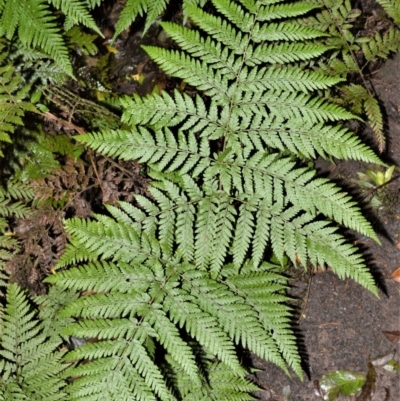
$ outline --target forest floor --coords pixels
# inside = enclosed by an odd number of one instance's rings
[[[363,251],[380,289],[378,299],[351,280],[340,280],[336,275],[329,271],[292,280],[292,296],[301,298],[299,318],[295,328],[298,337],[304,363],[305,376],[303,382],[295,378],[290,378],[273,365],[254,358],[254,366],[262,370],[255,375],[258,383],[266,389],[258,394],[262,400],[302,401],[321,400],[315,393],[315,381],[327,372],[344,369],[366,374],[368,369],[368,361],[376,359],[396,350],[395,361],[400,361],[400,340],[396,343],[389,341],[382,331],[400,331],[400,284],[391,279],[391,275],[400,265],[400,168],[397,166],[392,181],[381,191],[382,205],[365,211],[374,224],[382,244],[380,245],[368,238],[353,238]],[[387,149],[381,158],[389,165],[400,166],[400,54],[385,62],[373,76],[371,82],[385,112],[387,143]],[[341,162],[334,164],[319,160],[317,167],[322,176],[328,176],[364,201],[372,194],[363,192],[357,183],[359,179],[357,172],[364,173],[369,166],[356,162]],[[383,367],[378,367],[375,392],[373,396],[368,398],[357,398],[357,401],[400,401],[400,373],[387,372]],[[370,138],[370,133],[367,129],[360,134]],[[350,397],[341,396],[337,400],[350,400]],[[290,389],[290,397],[286,397],[282,395]]]

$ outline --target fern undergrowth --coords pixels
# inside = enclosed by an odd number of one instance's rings
[[[135,400],[248,400],[257,388],[247,377],[251,370],[240,361],[244,349],[302,378],[301,361],[293,331],[285,271],[285,260],[297,266],[329,267],[341,278],[351,278],[377,296],[379,292],[359,250],[342,233],[349,229],[380,241],[356,203],[341,188],[316,173],[306,162],[318,157],[383,164],[375,153],[342,123],[366,115],[374,131],[380,151],[385,146],[382,116],[378,103],[364,77],[364,70],[372,60],[398,50],[399,31],[394,28],[368,39],[353,36],[353,23],[359,14],[348,1],[317,0],[288,2],[276,0],[187,0],[183,5],[184,18],[193,28],[163,21],[160,26],[176,45],[173,50],[149,46],[143,47],[150,57],[172,79],[193,88],[194,96],[177,89],[143,97],[136,95],[118,98],[122,113],[120,124],[115,123],[115,115],[84,101],[81,105],[91,119],[99,109],[96,125],[105,129],[74,137],[80,145],[75,153],[67,136],[57,139],[62,155],[81,155],[83,145],[109,158],[145,164],[151,181],[147,194],[135,195],[134,201],[105,206],[107,214],[96,213],[91,219],[71,218],[64,222],[71,241],[46,281],[51,286],[48,294],[35,299],[40,311],[37,322],[25,296],[15,284],[9,284],[0,323],[2,333],[0,399]],[[0,35],[8,45],[17,31],[21,46],[30,50],[31,65],[40,65],[39,75],[28,77],[22,67],[17,72],[12,65],[21,55],[1,61],[0,80],[3,95],[0,104],[0,140],[9,142],[15,125],[22,125],[24,113],[41,112],[26,99],[38,76],[46,86],[46,69],[72,76],[73,72],[64,39],[88,54],[95,53],[94,36],[82,33],[76,25],[81,24],[100,34],[89,11],[103,2],[99,1],[25,0],[15,8],[11,0],[0,1]],[[26,217],[32,194],[26,185],[12,182],[0,195],[2,269],[18,249],[18,243],[7,229],[7,216]],[[130,25],[138,14],[148,13],[144,30],[166,9],[168,1],[127,1],[116,27],[115,37]],[[78,96],[56,87],[42,89],[51,101]],[[399,8],[392,1],[380,0],[382,6],[396,22]],[[48,4],[65,14],[64,35],[52,14]],[[71,339],[80,344],[66,354],[66,339]],[[347,84],[348,74],[358,74],[360,83]],[[51,150],[46,158],[58,166]],[[43,374],[43,366],[52,371],[50,376]],[[7,278],[4,274],[0,285],[5,287]],[[364,65],[360,64],[357,54],[362,54]],[[12,333],[11,327],[19,327],[21,331]],[[48,377],[48,386],[39,386]],[[10,11],[21,10],[17,17]]]

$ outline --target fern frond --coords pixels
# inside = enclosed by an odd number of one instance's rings
[[[218,317],[219,325],[233,338],[235,342],[250,350],[265,359],[271,361],[286,371],[285,363],[272,339],[269,334],[260,323],[258,314],[251,306],[247,304],[246,299],[236,296],[223,285],[203,278],[196,278],[191,280],[187,280],[187,284],[190,289],[191,294],[195,295],[200,306],[209,313]],[[299,373],[301,370],[299,363],[296,367]],[[297,351],[293,348],[294,353],[297,355]]]
[[[383,131],[383,116],[378,102],[363,86],[352,84],[342,88],[343,100],[351,105],[354,111],[360,114],[365,111],[369,123],[374,132],[375,137],[380,153],[384,150],[386,142]]]
[[[69,38],[69,42],[71,46],[77,47],[83,54],[88,55],[95,55],[98,51],[97,47],[94,42],[98,36],[96,35],[88,34],[84,32],[77,26],[74,26],[66,32],[67,37]]]
[[[227,398],[239,401],[249,401],[255,399],[249,394],[259,389],[251,382],[242,377],[238,377],[224,364],[208,360],[204,361],[204,369],[208,374],[203,376],[200,384],[191,380],[189,376],[184,373],[174,361],[168,358],[167,362],[177,374],[171,377],[171,379],[177,388],[180,395],[185,401],[210,400],[218,400]]]
[[[25,0],[18,3],[18,7],[11,1],[7,1],[0,23],[2,25],[8,39],[13,37],[16,29],[18,26],[18,37],[24,47],[39,47],[59,64],[67,74],[73,76],[72,68],[64,42],[63,38],[53,17],[47,4],[44,0]],[[17,19],[10,20],[6,15],[9,6]]]
[[[17,200],[26,200],[24,201],[32,200],[34,196],[34,192],[30,185],[13,180],[9,180],[5,186],[0,186],[0,197],[8,197]]]
[[[7,305],[2,311],[0,322],[1,339],[0,344],[0,353],[3,362],[0,366],[2,377],[2,381],[0,385],[0,394],[18,393],[24,399],[34,399],[38,397],[51,401],[68,399],[63,387],[67,384],[61,379],[61,373],[69,366],[61,362],[63,352],[57,350],[61,341],[51,340],[46,340],[46,335],[42,333],[42,324],[37,321],[30,309],[26,295],[20,290],[16,284],[9,284],[7,291]]]
[[[81,24],[91,29],[97,33],[102,37],[103,36],[92,16],[84,3],[80,0],[72,0],[68,1],[62,0],[49,0],[48,2],[54,6],[57,9],[61,10],[67,17],[71,26],[68,29],[75,25]]]
[[[145,47],[146,51],[165,72],[181,79],[199,90],[195,98],[178,92],[122,99],[124,130],[108,130],[77,137],[79,141],[102,153],[126,160],[134,159],[147,164],[151,183],[148,196],[136,195],[132,205],[121,202],[119,207],[107,206],[108,215],[96,215],[93,220],[71,219],[65,224],[72,241],[57,267],[78,264],[72,268],[58,271],[47,280],[63,289],[81,292],[81,296],[66,306],[60,315],[78,320],[63,331],[66,336],[75,333],[84,338],[97,337],[98,342],[85,344],[69,354],[70,358],[90,361],[73,369],[73,375],[78,377],[71,385],[71,399],[96,400],[100,395],[112,400],[151,399],[221,399],[223,387],[213,382],[214,367],[234,388],[229,396],[245,399],[241,391],[247,391],[246,372],[238,361],[236,350],[238,346],[244,347],[287,370],[288,366],[301,376],[300,360],[290,325],[290,310],[287,306],[286,279],[276,266],[264,262],[267,255],[274,254],[277,260],[331,267],[341,278],[350,277],[377,295],[372,277],[355,247],[338,234],[340,227],[348,227],[377,240],[377,236],[354,202],[334,184],[317,177],[316,170],[302,167],[304,157],[339,157],[381,163],[378,157],[351,132],[341,127],[337,122],[358,117],[338,104],[328,102],[315,91],[325,90],[342,81],[349,68],[359,68],[347,52],[340,60],[342,71],[339,75],[332,64],[314,71],[307,62],[333,49],[326,57],[331,57],[353,38],[347,25],[353,16],[349,2],[333,13],[315,13],[321,21],[309,19],[310,24],[303,23],[307,12],[318,7],[318,1],[307,3],[300,2],[212,0],[219,15],[210,15],[195,5],[201,1],[192,0],[184,5],[199,32],[165,23],[162,28],[180,45],[181,51]],[[134,15],[150,10],[149,1],[128,2],[118,30],[129,25]],[[337,15],[342,35],[329,36],[330,27],[316,28]],[[165,7],[163,2],[153,8],[158,13]],[[369,115],[376,113],[369,104]]]
[[[391,18],[393,19],[396,24],[400,24],[400,4],[395,0],[377,0],[377,1]]]
[[[103,132],[92,135],[83,135],[76,138],[81,142],[89,145],[101,152],[108,155],[121,158],[123,160],[130,160],[134,159],[151,164],[154,169],[172,171],[178,170],[183,173],[195,168],[199,173],[208,165],[209,153],[209,144],[205,139],[198,143],[194,135],[190,135],[187,140],[182,134],[176,140],[174,136],[168,128],[156,132],[156,137],[154,141],[152,133],[144,128],[137,132],[133,131],[121,131]]]
[[[22,76],[15,72],[15,67],[8,65],[6,66],[0,67],[0,142],[11,142],[10,134],[13,134],[15,125],[23,125],[22,118],[26,112],[32,111],[30,112],[36,111],[35,105],[25,100],[27,97],[30,89],[30,85],[24,85],[22,81]],[[0,149],[0,156],[3,156],[3,154]]]
[[[282,66],[278,68],[277,67],[263,68],[258,71],[254,70],[253,73],[258,75],[254,76],[249,75],[244,81],[240,83],[238,87],[241,90],[247,90],[258,91],[260,86],[264,89],[282,90],[283,88],[288,91],[293,92],[302,92],[307,93],[314,90],[325,89],[342,81],[343,79],[335,77],[324,76],[324,75],[310,71],[303,71],[296,68]]]
[[[371,38],[366,42],[362,42],[362,50],[367,61],[375,60],[379,58],[386,59],[390,53],[394,52],[398,52],[400,47],[399,43],[400,39],[400,31],[391,27],[382,37],[379,31]]]
[[[307,246],[310,259],[315,266],[327,264],[340,278],[345,278],[349,277],[358,282],[363,283],[363,286],[368,289],[377,296],[377,290],[373,279],[369,271],[365,266],[362,258],[358,252],[355,252],[353,247],[339,234],[334,234],[334,229],[326,224],[319,223],[311,223],[304,228],[308,235]]]
[[[115,34],[114,35],[114,39],[127,28],[136,18],[139,15],[147,14],[145,23],[144,32],[146,32],[149,28],[165,10],[168,3],[168,0],[158,0],[160,1],[152,0],[127,0],[127,1],[122,11],[116,26]],[[196,4],[204,4],[204,0],[190,0]],[[185,7],[189,2],[184,1],[184,12],[187,18],[187,11]]]
[[[367,117],[375,136],[375,138],[378,144],[378,148],[380,152],[383,152],[386,143],[386,139],[383,130],[383,118],[381,110],[377,99],[369,95],[364,102],[364,107]]]
[[[268,1],[265,6],[260,8],[257,12],[257,19],[261,21],[269,21],[277,19],[285,18],[292,18],[298,16],[303,15],[316,8],[317,6],[308,2],[298,2],[290,4],[275,4]]]
[[[285,359],[298,375],[301,376],[300,360],[296,350],[296,340],[290,328],[290,308],[284,304],[286,296],[281,292],[285,290],[285,282],[279,283],[283,278],[273,273],[268,273],[264,274],[259,272],[254,273],[227,276],[226,282],[229,288],[248,302],[258,313],[258,317],[265,330],[272,336],[283,355]]]

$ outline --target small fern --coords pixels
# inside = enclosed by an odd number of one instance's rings
[[[383,131],[383,119],[379,104],[376,98],[371,95],[362,85],[351,84],[350,85],[343,87],[341,91],[341,98],[337,100],[339,104],[340,102],[350,107],[354,113],[366,115],[368,119],[376,137],[380,143],[384,143],[385,139]]]
[[[392,27],[382,36],[378,31],[371,40],[362,43],[362,50],[365,57],[367,61],[375,60],[379,58],[386,59],[391,53],[399,51],[400,47],[400,31]]]

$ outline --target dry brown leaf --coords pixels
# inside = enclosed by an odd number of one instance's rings
[[[391,276],[393,280],[399,283],[400,283],[400,267],[398,268],[393,272]]]
[[[400,343],[400,331],[382,331],[382,332],[389,341],[397,343]]]

